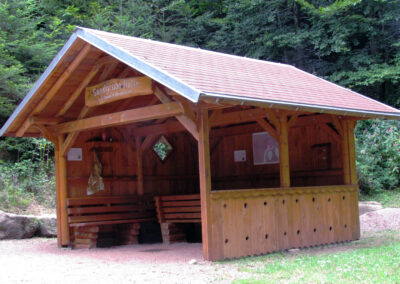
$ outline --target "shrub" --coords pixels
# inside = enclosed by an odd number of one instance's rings
[[[400,121],[372,120],[360,121],[355,130],[356,136],[357,166],[358,171],[360,190],[367,194],[375,193],[384,190],[392,190],[400,187]]]

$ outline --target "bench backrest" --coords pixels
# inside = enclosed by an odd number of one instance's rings
[[[152,196],[101,196],[97,197],[90,197],[68,198],[67,203],[68,222],[72,226],[79,224],[80,225],[89,225],[95,222],[105,224],[110,223],[115,223],[127,221],[136,221],[140,222],[156,220],[156,214],[154,201]]]
[[[160,223],[186,223],[201,222],[201,217],[200,194],[193,194],[191,195],[180,195],[158,196],[154,197],[157,211],[157,216]]]

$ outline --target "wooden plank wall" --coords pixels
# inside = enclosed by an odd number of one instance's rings
[[[316,124],[303,127],[293,126],[289,132],[289,152],[291,176],[291,186],[336,185],[343,184],[342,169],[341,144],[338,141],[334,132],[328,132],[326,125]],[[248,133],[220,138],[214,137],[211,131],[211,145],[218,144],[211,152],[211,159],[213,190],[228,189],[279,187],[279,164],[265,165],[253,165],[252,133]],[[320,147],[323,152],[324,147],[330,149],[328,165],[318,163],[318,152]],[[234,162],[234,150],[246,150],[247,160],[244,162]]]
[[[358,239],[358,214],[356,205],[358,201],[357,186],[351,185],[333,186],[293,188],[217,191],[211,192],[211,203],[213,236],[212,245],[216,252],[214,260],[223,259],[230,259],[244,256],[257,255],[293,248],[300,248],[332,243],[338,243]]]
[[[150,147],[143,152],[144,190],[144,194],[186,194],[199,193],[197,151],[197,143],[188,133],[180,133],[164,135],[174,148],[170,156],[163,162],[159,159]],[[106,151],[98,150],[99,157],[103,166],[103,175],[106,190],[95,194],[98,196],[105,195],[137,195],[137,171],[136,150],[134,138],[131,127],[119,127],[105,130],[108,138],[112,136],[114,143],[97,143],[96,146]],[[100,140],[103,130],[82,132],[74,144],[73,148],[82,148],[83,152],[83,161],[67,161],[68,181],[68,197],[79,197],[86,196],[86,190],[89,176],[93,166],[93,152],[89,150],[93,147],[94,143],[89,143],[85,142],[96,138]]]
[[[292,127],[289,134],[289,140],[291,176],[291,185],[298,186],[338,185],[343,183],[342,170],[341,144],[333,138],[333,134],[317,124],[304,127]],[[255,188],[270,188],[279,187],[279,164],[267,165],[253,165],[252,134],[248,133],[218,137],[213,137],[214,130],[211,134],[211,154],[212,186],[213,190]],[[145,193],[154,194],[184,194],[199,193],[197,143],[189,133],[185,132],[165,134],[165,136],[174,149],[170,156],[163,162],[158,158],[150,147],[143,152],[144,185]],[[98,195],[116,195],[137,194],[136,166],[136,149],[132,126],[106,129],[107,137],[111,137],[118,142],[112,143],[113,151],[99,153],[103,166],[103,173],[106,190]],[[73,147],[83,148],[83,161],[77,162],[67,161],[68,175],[68,197],[74,197],[85,196],[87,182],[93,163],[93,154],[90,150],[87,141],[101,137],[103,130],[96,130],[81,133]],[[318,169],[316,153],[312,152],[314,145],[326,145],[330,145],[330,155],[329,168]],[[246,150],[247,162],[234,162],[233,156],[234,150]]]

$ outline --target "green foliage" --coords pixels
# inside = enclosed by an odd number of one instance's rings
[[[33,202],[50,207],[55,207],[55,184],[53,154],[53,145],[45,139],[32,138],[16,139],[7,138],[0,141],[0,209],[12,211],[14,207],[24,209]]]
[[[356,144],[357,156],[357,164],[360,188],[365,193],[372,193],[381,191],[385,189],[393,190],[400,187],[400,121],[388,121],[374,120],[372,121],[360,121],[357,126],[356,130],[357,136]]]
[[[41,0],[0,0],[0,125],[4,123],[14,109],[71,34],[76,25],[146,38],[205,48],[249,57],[288,63],[396,107],[400,107],[400,5],[398,0],[331,0],[327,1],[313,0],[240,0],[236,1],[218,0],[133,0],[129,1],[113,0]],[[377,191],[398,186],[398,173],[393,166],[397,156],[393,149],[385,150],[381,147],[393,146],[393,142],[378,141],[379,149],[375,149],[364,140],[362,130],[357,131],[360,175],[363,189],[367,191]],[[0,138],[0,163],[31,161],[34,166],[49,160],[46,155],[52,155],[52,150],[40,152],[37,140]],[[382,154],[383,160],[362,154],[361,149],[377,157]],[[392,161],[385,160],[391,154],[384,151],[393,151]],[[25,173],[28,179],[28,172],[21,171],[20,181]],[[8,183],[12,187],[16,183]]]

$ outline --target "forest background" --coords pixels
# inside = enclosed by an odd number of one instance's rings
[[[77,26],[87,27],[139,37],[152,39],[260,59],[291,64],[299,68],[400,109],[400,0],[251,0],[172,0],[105,0],[101,1],[61,0],[0,0],[0,126],[4,123]],[[33,204],[48,207],[54,207],[55,186],[52,144],[44,139],[32,138],[0,138],[0,209],[17,212],[26,210]],[[360,188],[363,195],[400,196],[400,121],[360,121],[356,127],[357,161]]]

